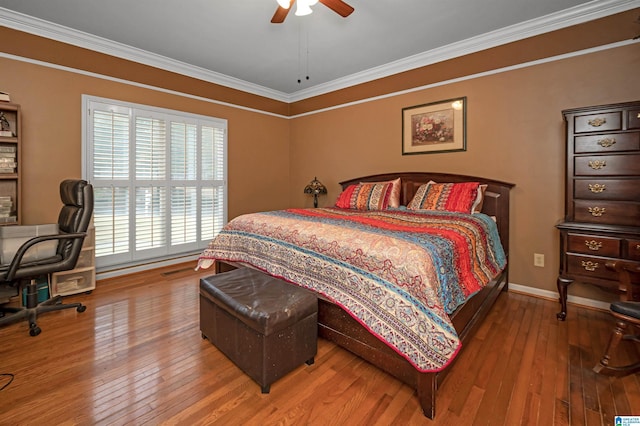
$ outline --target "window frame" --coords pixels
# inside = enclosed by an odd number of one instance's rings
[[[82,94],[82,175],[84,179],[93,184],[96,191],[116,184],[129,189],[128,203],[129,237],[128,250],[124,253],[96,256],[96,270],[126,268],[152,262],[157,262],[178,257],[194,255],[206,247],[211,239],[228,220],[228,195],[227,174],[228,166],[227,135],[227,120],[198,114]],[[114,179],[107,181],[94,178],[93,161],[94,152],[92,110],[96,106],[104,106],[114,110],[128,114],[129,121],[128,180]],[[167,190],[166,223],[166,244],[160,248],[154,248],[136,251],[136,189],[147,187],[159,181]],[[139,116],[158,118],[166,122],[166,177],[161,181],[136,180],[136,149],[135,145],[136,119]],[[197,124],[196,179],[171,179],[171,122]],[[171,197],[169,193],[172,189],[184,187],[196,188],[196,241],[172,245],[171,240]],[[222,171],[217,171],[211,179],[203,179],[203,127],[212,127],[216,155],[220,150]],[[213,236],[208,229],[209,236],[203,236],[202,221],[202,211],[203,192],[211,188],[214,194],[220,189],[223,195],[216,198],[216,202],[222,202],[222,206],[209,218],[214,227]],[[218,131],[222,131],[222,147],[216,142],[220,137]]]

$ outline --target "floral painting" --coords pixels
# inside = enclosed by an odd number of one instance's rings
[[[411,107],[403,109],[403,155],[451,151],[466,151],[466,137],[465,133],[466,123],[466,97],[459,98]]]
[[[411,118],[412,122],[412,145],[417,145],[439,143],[453,142],[454,132],[454,123],[453,110],[449,109],[447,110],[442,110],[431,113],[413,115]]]

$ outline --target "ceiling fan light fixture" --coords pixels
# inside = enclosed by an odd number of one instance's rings
[[[307,1],[301,0],[297,0],[296,3],[297,5],[295,15],[298,16],[305,16],[310,14],[313,12],[309,5]]]
[[[312,14],[313,10],[310,8],[320,2],[327,7],[342,17],[345,18],[351,14],[355,9],[342,0],[277,0],[278,6],[271,20],[271,23],[278,24],[283,23],[292,8],[293,4],[296,3],[296,10],[295,15],[302,16]]]

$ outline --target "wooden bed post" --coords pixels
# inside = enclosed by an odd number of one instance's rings
[[[425,416],[430,419],[435,419],[435,412],[437,384],[437,374],[419,374],[417,377],[417,395],[419,403]]]

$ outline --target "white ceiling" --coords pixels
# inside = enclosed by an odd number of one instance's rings
[[[6,26],[181,73],[280,100],[293,101],[475,51],[639,7],[639,0],[345,0],[356,10],[344,19],[320,3],[313,7],[313,14],[303,17],[295,16],[292,10],[283,24],[271,24],[270,20],[277,6],[276,0],[24,0],[0,0],[0,25]]]

